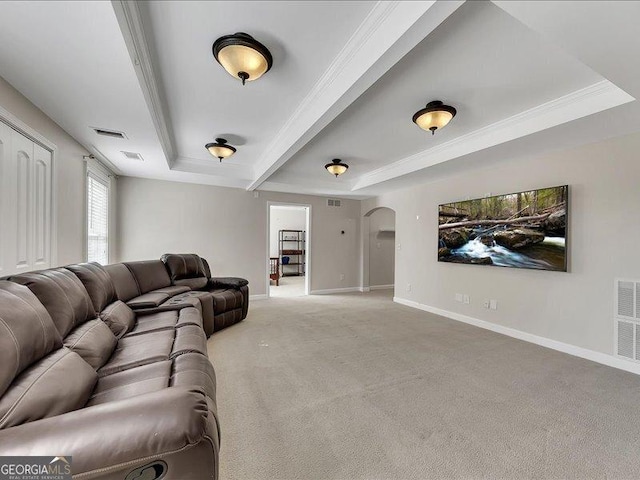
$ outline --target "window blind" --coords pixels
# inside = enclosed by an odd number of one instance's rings
[[[94,261],[106,265],[108,262],[108,217],[109,189],[108,182],[100,179],[91,173],[88,173],[87,182],[87,259],[90,262]]]

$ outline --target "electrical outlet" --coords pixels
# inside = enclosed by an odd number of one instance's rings
[[[407,290],[407,292],[411,292],[412,287],[410,283],[408,283],[406,288]]]
[[[455,301],[460,302],[464,301],[463,300],[463,295],[460,293],[456,293],[455,296]]]
[[[416,215],[416,220],[420,220],[420,215]]]
[[[340,279],[342,282],[345,278],[345,275],[344,274],[340,274]]]
[[[401,249],[401,245],[399,242],[397,245],[397,250],[400,251]]]
[[[483,303],[484,308],[489,309],[490,307],[490,302],[489,300],[485,300]]]
[[[490,302],[490,309],[495,310],[497,310],[497,300],[495,299],[491,299]]]
[[[470,296],[467,294],[466,293],[463,297],[464,304],[470,304]]]

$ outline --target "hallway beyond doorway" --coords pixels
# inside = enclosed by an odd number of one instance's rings
[[[284,297],[305,296],[305,276],[288,276],[286,277],[281,277],[279,281],[279,286],[271,285],[270,288],[270,297]]]

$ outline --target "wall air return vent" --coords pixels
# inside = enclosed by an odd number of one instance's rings
[[[633,280],[615,279],[615,286],[614,326],[615,332],[615,354],[624,358],[635,361],[640,362],[640,305],[640,280]]]
[[[144,161],[143,157],[139,153],[123,151],[121,152],[127,160]]]
[[[341,200],[339,199],[327,199],[327,206],[332,207],[341,207]]]
[[[114,138],[128,139],[124,132],[117,131],[113,130],[92,127],[93,130],[99,135]]]

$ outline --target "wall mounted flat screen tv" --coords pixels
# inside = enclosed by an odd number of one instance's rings
[[[447,262],[558,271],[567,271],[567,228],[568,186],[565,185],[439,205],[439,222],[438,261]]]

